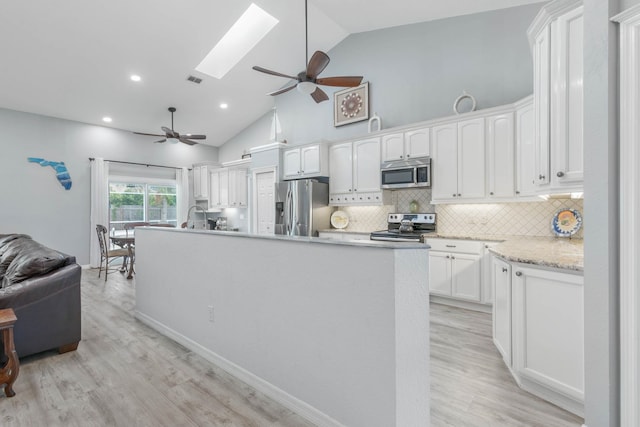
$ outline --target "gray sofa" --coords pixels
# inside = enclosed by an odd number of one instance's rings
[[[76,349],[81,337],[81,298],[80,293],[81,269],[73,257],[46,247],[23,234],[0,234],[0,309],[12,307],[18,319],[14,327],[14,340],[17,353],[20,358],[45,351],[55,349],[62,353]],[[5,358],[0,345],[0,360]]]

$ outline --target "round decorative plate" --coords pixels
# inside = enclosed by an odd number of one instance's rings
[[[349,222],[349,218],[347,214],[343,211],[338,210],[334,212],[331,216],[330,221],[332,226],[337,229],[341,229],[346,228]]]
[[[557,236],[564,237],[569,237],[575,234],[582,227],[582,217],[579,211],[572,209],[562,209],[555,214],[552,221],[552,229]]]

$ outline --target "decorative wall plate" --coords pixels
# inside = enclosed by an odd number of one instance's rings
[[[456,114],[460,114],[475,111],[476,107],[476,101],[474,97],[466,92],[467,91],[463,91],[463,94],[461,95],[454,101],[453,110]],[[470,100],[471,104],[470,109],[467,110],[469,111],[460,111],[460,102],[467,99]]]
[[[555,214],[552,221],[552,229],[555,234],[560,237],[570,237],[580,230],[583,221],[580,212],[574,209],[562,209]]]
[[[337,229],[343,229],[347,227],[349,223],[349,218],[347,214],[343,211],[337,210],[331,216],[330,221],[332,226]]]

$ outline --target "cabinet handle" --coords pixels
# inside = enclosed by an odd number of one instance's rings
[[[545,179],[545,175],[540,174],[539,176],[539,180],[543,180]]]
[[[453,197],[456,197],[456,194],[454,192]]]
[[[560,178],[564,176],[564,172],[560,171],[558,172],[557,173],[557,177],[559,177]]]
[[[516,192],[516,194],[520,194],[520,191],[516,190],[515,194]]]
[[[410,157],[410,153],[409,155],[408,153],[406,157],[409,158]]]
[[[520,271],[518,271],[514,274],[517,274],[515,275],[519,277],[522,276],[522,272]]]
[[[450,256],[448,255],[445,257],[448,259],[450,259]]]
[[[490,195],[494,195],[494,193],[492,192],[490,192]]]
[[[350,192],[353,190],[349,189],[347,190]]]
[[[502,270],[502,272],[507,272],[508,270],[508,269],[503,267]]]
[[[402,159],[403,157],[401,154],[400,158]]]
[[[455,246],[457,245],[446,245],[446,247],[453,248],[457,247]]]
[[[358,190],[356,189],[354,189],[354,192]]]
[[[456,195],[459,197],[461,197],[461,194],[459,193]]]
[[[455,257],[453,256],[451,256],[451,259],[455,259]]]

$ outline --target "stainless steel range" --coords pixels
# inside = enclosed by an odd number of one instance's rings
[[[370,240],[394,241],[417,242],[422,241],[423,234],[435,233],[436,229],[436,214],[432,213],[421,213],[411,214],[393,213],[388,215],[388,226],[387,230],[375,231],[370,234]]]

